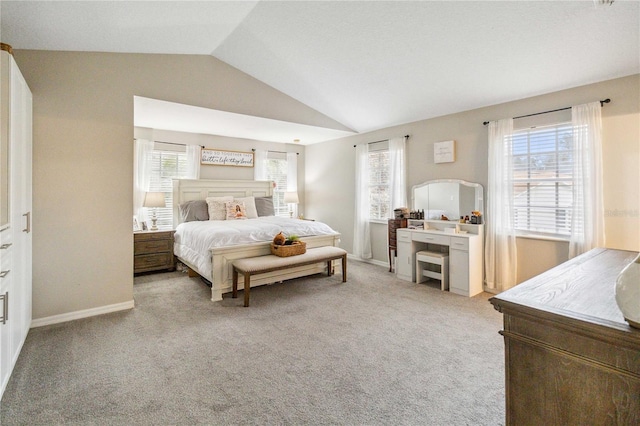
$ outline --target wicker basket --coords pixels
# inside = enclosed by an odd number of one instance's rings
[[[286,257],[298,255],[306,253],[306,243],[302,241],[297,241],[290,245],[276,245],[272,242],[270,246],[272,254],[281,257]]]

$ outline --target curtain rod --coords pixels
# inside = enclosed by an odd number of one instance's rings
[[[513,117],[513,119],[517,119],[534,116],[550,113],[555,112],[571,109],[573,107],[563,107],[565,108],[561,108],[547,111],[539,112],[521,116]],[[603,107],[605,103],[610,103],[611,101],[608,97],[607,99],[601,100],[600,101],[601,107]],[[486,125],[490,123],[490,121],[486,121],[482,124]]]
[[[154,140],[153,142],[161,143],[165,144],[181,146],[186,146],[191,144],[186,144],[180,143],[170,142]],[[202,145],[200,147],[203,149],[206,147]]]
[[[381,140],[370,142],[368,142],[367,145],[376,143],[385,142],[386,142],[390,139],[383,139],[385,140]],[[404,135],[405,140],[407,140],[410,136],[411,135]],[[353,147],[356,147],[358,145],[353,145]]]
[[[267,150],[265,151],[269,152],[280,153],[284,153],[286,154],[290,152],[283,151]],[[254,152],[257,150],[254,148],[252,148],[252,151]],[[297,152],[294,153],[297,155],[299,155],[299,153]]]

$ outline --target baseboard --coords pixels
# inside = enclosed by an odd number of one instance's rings
[[[133,299],[131,301],[110,305],[62,314],[32,320],[31,324],[31,328],[35,328],[48,325],[60,323],[105,314],[134,308],[135,304]]]
[[[348,259],[371,264],[378,265],[376,266],[388,267],[388,263],[373,259],[363,259],[351,254],[348,254]]]

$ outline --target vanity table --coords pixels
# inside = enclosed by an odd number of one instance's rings
[[[425,211],[425,220],[408,219],[407,228],[396,229],[397,250],[396,275],[399,279],[416,282],[416,253],[424,250],[449,254],[449,292],[469,297],[475,296],[483,291],[484,245],[484,225],[461,223],[457,220],[460,216],[470,215],[472,211],[483,211],[483,188],[481,184],[455,179],[430,180],[412,187],[412,209]],[[440,220],[444,216],[451,220]]]
[[[483,225],[457,224],[446,221],[427,220],[423,221],[411,221],[409,226],[419,226],[418,222],[422,222],[427,229],[413,229],[407,228],[397,229],[397,250],[396,273],[398,278],[408,281],[416,282],[416,253],[423,250],[447,253],[449,254],[449,292],[469,297],[475,296],[483,291]]]

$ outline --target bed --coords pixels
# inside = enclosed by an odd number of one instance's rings
[[[187,204],[212,197],[230,197],[237,199],[251,196],[256,200],[273,195],[273,181],[223,180],[204,180],[178,179],[173,181],[173,222],[175,231],[174,242],[174,255],[192,271],[198,274],[211,283],[211,301],[222,301],[222,294],[232,291],[232,262],[237,259],[253,257],[270,254],[270,243],[275,235],[281,231],[286,235],[296,234],[311,248],[325,246],[338,246],[341,235],[322,222],[268,216],[264,216],[242,220],[204,220],[201,216],[197,220],[183,221]],[[251,287],[323,272],[326,272],[326,265],[322,263],[266,273],[251,280]]]

